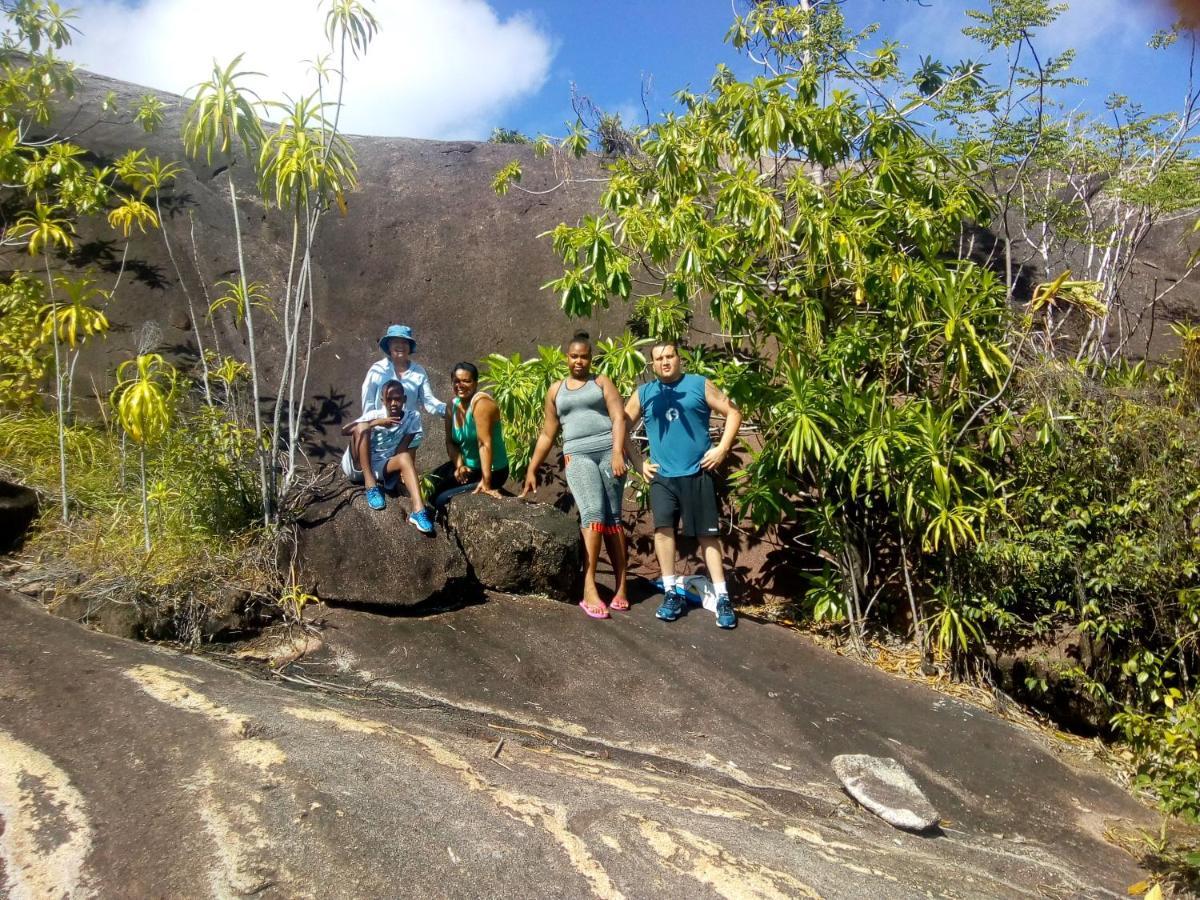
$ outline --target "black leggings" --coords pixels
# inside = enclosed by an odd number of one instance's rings
[[[440,509],[453,497],[471,490],[482,480],[482,470],[467,468],[467,482],[459,483],[455,478],[455,463],[451,460],[444,463],[429,473],[428,477],[433,484],[430,490],[431,502],[434,507]],[[505,467],[491,472],[490,488],[498,489],[503,487],[508,478],[509,468]]]

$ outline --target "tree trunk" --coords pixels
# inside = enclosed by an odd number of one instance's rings
[[[140,447],[140,464],[141,498],[145,550],[147,554],[151,552],[151,541],[148,514],[148,502],[146,482],[145,455],[145,448],[143,444]]]
[[[293,361],[294,354],[293,317],[298,315],[298,296],[300,292],[296,285],[295,268],[299,235],[299,210],[293,212],[291,249],[289,259],[288,273],[283,301],[283,322],[284,352],[278,388],[272,416],[272,436],[273,444],[277,442],[282,418],[282,411],[285,401],[285,393],[289,394],[288,407],[289,423],[292,417],[290,394],[295,394],[291,388],[295,380]],[[290,469],[285,472],[284,484],[290,480],[291,474]],[[289,459],[291,458],[290,445],[291,434],[289,429]],[[277,484],[273,484],[275,494],[279,493]]]
[[[50,314],[53,348],[58,447],[59,451],[61,515],[64,524],[69,518],[67,487],[67,478],[63,384],[58,336],[57,309],[56,299],[48,256],[43,254],[50,302]]]
[[[252,391],[253,411],[257,452],[259,456],[260,480],[263,508],[263,517],[264,525],[270,525],[273,512],[273,506],[268,475],[267,449],[264,445],[262,420],[260,405],[260,393],[252,303],[248,295],[248,283],[246,279],[243,246],[236,197],[236,192],[231,165],[226,171],[228,179],[235,230],[235,236],[240,282],[245,300],[245,310]]]

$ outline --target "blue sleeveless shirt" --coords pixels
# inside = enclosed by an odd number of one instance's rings
[[[659,466],[658,474],[663,477],[681,477],[698,473],[700,460],[712,445],[709,433],[710,409],[705,398],[706,380],[702,375],[684,374],[674,383],[664,383],[656,379],[640,386],[638,392],[648,437],[651,461]]]

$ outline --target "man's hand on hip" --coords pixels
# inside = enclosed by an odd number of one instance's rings
[[[723,462],[728,454],[728,451],[722,449],[718,446],[714,446],[707,451],[702,458],[699,464],[701,469],[712,472],[717,469]]]

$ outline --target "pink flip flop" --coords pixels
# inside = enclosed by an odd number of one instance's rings
[[[627,599],[624,595],[616,595],[610,602],[609,607],[614,610],[621,611],[627,611],[630,609],[630,605]]]
[[[596,619],[606,619],[610,617],[607,608],[602,604],[602,612],[597,613],[588,608],[585,601],[581,600],[578,605],[580,606],[589,617]]]

